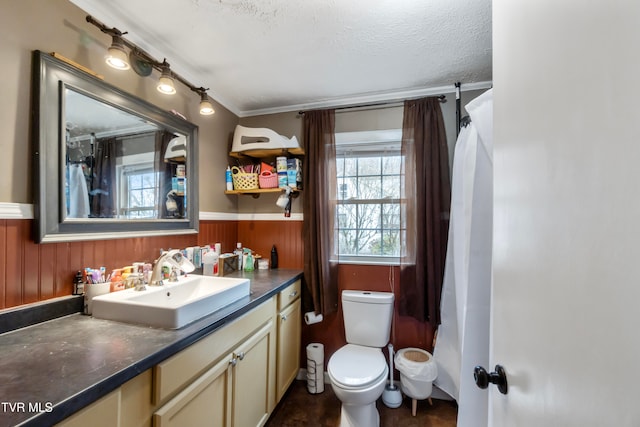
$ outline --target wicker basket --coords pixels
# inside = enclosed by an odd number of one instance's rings
[[[232,169],[232,181],[233,179],[234,190],[250,190],[259,188],[259,182],[257,173],[247,173],[243,171],[235,165]]]
[[[270,171],[263,171],[259,177],[259,184],[260,188],[266,189],[271,188],[278,188],[278,175]]]

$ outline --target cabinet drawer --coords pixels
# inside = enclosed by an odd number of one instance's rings
[[[296,280],[295,282],[283,290],[278,294],[278,310],[281,310],[300,297],[301,293],[301,280]]]
[[[274,297],[256,308],[187,348],[154,367],[154,404],[161,404],[180,390],[231,350],[235,346],[246,337],[272,318],[275,308]]]

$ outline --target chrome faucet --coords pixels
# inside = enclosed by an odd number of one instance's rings
[[[158,259],[154,262],[151,276],[149,280],[149,286],[163,286],[163,273],[162,268],[165,262],[170,264],[170,265],[187,273],[194,271],[195,267],[189,260],[185,258],[179,250],[170,250],[162,253]]]

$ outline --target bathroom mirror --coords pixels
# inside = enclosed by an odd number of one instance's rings
[[[194,233],[198,232],[197,126],[175,115],[121,90],[46,53],[34,50],[32,78],[32,129],[34,164],[34,218],[36,243]]]

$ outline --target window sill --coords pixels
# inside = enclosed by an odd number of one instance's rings
[[[341,257],[339,258],[335,258],[330,261],[335,262],[340,264],[351,265],[367,265],[390,266],[398,266],[401,264],[399,258],[364,257],[355,257],[345,258]]]

